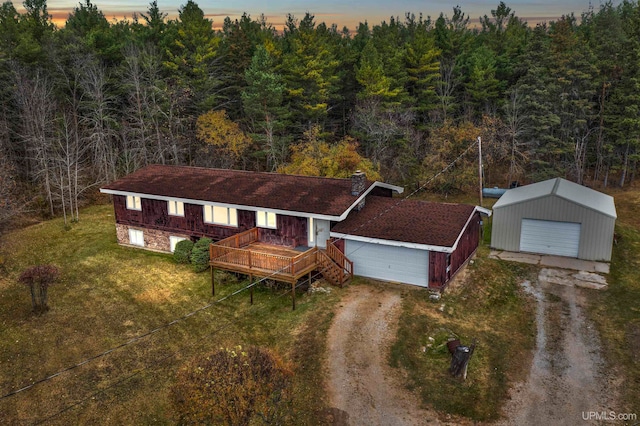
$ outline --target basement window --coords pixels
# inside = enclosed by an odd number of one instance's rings
[[[256,211],[256,222],[258,227],[275,229],[277,228],[276,215],[275,213],[263,211]]]
[[[183,237],[174,236],[170,236],[169,238],[170,242],[170,249],[171,253],[173,253],[178,242],[185,240],[187,239]]]
[[[127,196],[126,199],[126,205],[127,209],[132,210],[136,210],[140,211],[142,210],[141,205],[141,197],[137,196]]]
[[[129,236],[129,244],[137,246],[144,247],[144,236],[143,231],[139,230],[131,229],[128,230]]]

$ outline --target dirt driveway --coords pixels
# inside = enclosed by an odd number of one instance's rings
[[[420,409],[420,404],[415,396],[402,387],[397,371],[388,366],[389,348],[396,333],[401,309],[401,291],[391,286],[378,287],[361,285],[352,286],[341,301],[328,334],[328,368],[329,376],[328,387],[331,405],[334,413],[334,425],[391,425],[395,426],[412,425],[441,424],[434,412]]]
[[[611,372],[607,372],[601,354],[600,342],[594,326],[586,317],[583,311],[586,302],[585,292],[596,291],[550,283],[524,282],[523,287],[532,294],[536,302],[537,341],[530,373],[526,382],[516,385],[511,392],[511,400],[505,407],[506,420],[501,424],[510,425],[581,425],[594,424],[583,419],[583,413],[588,418],[588,412],[607,412],[621,410],[615,404],[615,375]]]
[[[608,372],[601,356],[601,346],[596,330],[584,314],[585,292],[596,291],[548,283],[527,282],[522,285],[533,297],[537,306],[537,342],[528,379],[512,388],[510,401],[504,407],[504,420],[497,423],[503,425],[586,425],[594,423],[582,419],[590,412],[608,412],[621,410],[615,405],[616,377],[613,372]],[[328,334],[328,389],[334,425],[424,425],[455,424],[438,416],[433,410],[421,409],[418,398],[403,387],[400,372],[388,366],[389,348],[396,334],[401,307],[401,289],[391,286],[356,285],[350,288],[341,301]]]

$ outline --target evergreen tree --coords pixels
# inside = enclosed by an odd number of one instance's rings
[[[193,0],[188,0],[188,2],[180,8],[178,20],[170,22],[167,31],[171,33],[167,35],[171,41],[166,52],[167,59],[164,63],[167,69],[177,80],[179,85],[188,90],[193,100],[196,113],[209,109],[215,105],[217,96],[216,90],[219,86],[220,75],[216,66],[216,53],[220,40],[216,35],[212,26],[212,21],[204,17],[204,13]]]
[[[431,34],[427,32],[425,25],[420,25],[416,31],[411,41],[407,43],[405,51],[405,58],[408,77],[407,86],[407,92],[413,99],[413,103],[417,112],[421,122],[425,122],[427,118],[427,114],[435,108],[437,104],[436,87],[440,71],[440,63],[439,61],[440,51],[435,45],[435,41]]]
[[[338,86],[336,71],[338,63],[326,40],[322,38],[316,28],[313,15],[307,13],[302,21],[297,26],[294,17],[289,16],[283,40],[284,45],[282,61],[282,72],[287,89],[287,94],[286,98],[289,103],[293,117],[298,126],[299,131],[308,127],[313,124],[322,124],[335,100]]]
[[[281,135],[286,125],[287,112],[283,105],[285,87],[281,76],[274,72],[273,60],[264,46],[258,46],[252,59],[250,67],[245,71],[246,86],[242,93],[242,101],[245,114],[250,121],[254,137],[258,142],[260,149],[255,153],[258,158],[265,157],[267,170],[275,170],[285,160],[288,153],[287,139]]]
[[[373,42],[370,40],[363,49],[360,59],[360,64],[356,67],[355,72],[356,80],[362,87],[357,96],[360,100],[371,100],[373,99],[387,102],[391,102],[397,97],[400,92],[399,87],[391,91],[391,79],[385,76],[382,61]]]

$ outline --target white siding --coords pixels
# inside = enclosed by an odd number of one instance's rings
[[[581,228],[581,224],[577,223],[539,220],[527,219],[522,219],[520,243],[520,251],[572,257],[578,257]]]
[[[354,274],[366,277],[388,281],[407,283],[425,287],[428,287],[428,267],[429,251],[371,243],[349,240],[345,240],[345,255],[354,262]]]

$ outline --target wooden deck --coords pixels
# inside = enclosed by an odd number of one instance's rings
[[[353,277],[353,262],[346,257],[334,244],[328,241],[326,250],[322,250],[315,247],[302,251],[287,247],[270,244],[259,241],[259,233],[257,227],[211,244],[210,249],[210,264],[212,268],[212,287],[214,286],[213,279],[213,270],[218,269],[241,273],[253,277],[267,277],[274,280],[295,284],[303,277],[315,270],[319,271],[331,284],[341,286]]]
[[[259,242],[257,228],[255,228],[214,243],[210,247],[210,264],[213,268],[242,273],[251,276],[268,277],[276,280],[294,284],[301,278],[317,268],[318,262],[317,258],[318,248],[312,248],[302,252],[286,247]]]

